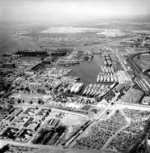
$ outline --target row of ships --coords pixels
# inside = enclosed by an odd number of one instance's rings
[[[114,82],[113,84],[109,85],[94,84],[90,84],[86,86],[82,94],[87,96],[91,96],[95,97],[93,96],[98,96],[100,97],[106,94],[110,89],[115,88],[113,87],[117,84]],[[84,85],[83,83],[76,83],[74,84],[70,87],[69,88],[71,93],[73,93],[78,94],[76,93],[80,92]]]
[[[82,88],[84,84],[82,83],[77,83],[73,84],[70,88],[70,92],[73,93],[78,93]]]
[[[118,79],[114,69],[114,67],[101,66],[101,70],[103,71],[98,74],[96,82],[97,81],[99,83],[114,83],[113,85],[118,82]],[[83,92],[83,95],[96,96],[100,95],[100,93],[102,94],[104,93],[112,87],[107,85],[93,84],[89,84],[91,85],[86,86]],[[73,93],[78,94],[76,93],[80,92],[84,85],[85,84],[77,82],[70,85],[68,89],[69,89],[71,93]]]
[[[90,84],[87,86],[86,87],[83,92],[83,95],[89,96],[93,96],[94,98],[94,96],[101,97],[105,95],[108,91],[115,87],[116,83],[111,84],[113,85],[108,85],[94,84]]]
[[[118,82],[118,79],[114,69],[114,67],[101,66],[101,68],[102,72],[99,73],[97,77],[97,80],[95,81],[100,82]]]
[[[97,82],[118,82],[118,79],[116,74],[110,73],[111,74],[105,73],[99,73],[97,77]]]
[[[103,72],[110,73],[114,73],[115,71],[114,67],[113,66],[109,67],[105,66],[101,66],[102,73]]]
[[[105,53],[102,54],[105,67],[106,66],[110,66],[108,67],[112,66],[112,59],[110,55],[111,54],[105,54],[107,53],[103,54]]]

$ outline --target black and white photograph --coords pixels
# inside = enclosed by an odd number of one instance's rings
[[[150,0],[0,0],[0,153],[150,153]]]

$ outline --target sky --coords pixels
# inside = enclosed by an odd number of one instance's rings
[[[62,22],[85,21],[89,21],[94,19],[109,18],[120,17],[145,16],[150,15],[150,0],[0,0],[0,22],[13,22],[17,21],[24,22],[36,22],[34,21],[43,22]]]

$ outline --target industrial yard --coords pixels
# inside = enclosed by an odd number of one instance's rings
[[[94,53],[85,51],[73,51],[59,52],[54,56],[40,53],[44,60],[38,58],[34,58],[34,53],[28,51],[24,52],[15,52],[17,53],[5,57],[2,66],[5,66],[3,74],[11,85],[7,91],[1,92],[1,104],[5,106],[1,109],[0,123],[1,125],[0,134],[0,142],[13,144],[8,146],[9,150],[16,148],[17,144],[22,144],[26,146],[34,146],[25,150],[37,150],[39,145],[48,147],[48,149],[55,147],[56,148],[74,150],[74,149],[85,150],[99,150],[115,152],[126,152],[126,151],[139,142],[137,140],[147,142],[143,138],[144,130],[147,126],[150,112],[149,106],[149,95],[141,89],[135,84],[132,75],[127,71],[131,71],[127,66],[120,62],[118,62],[122,56],[117,57],[111,49],[103,49],[102,52],[99,56],[102,61],[102,65],[97,65],[94,76],[90,78],[88,74],[86,79],[92,80],[90,81],[86,81],[81,77],[77,75],[79,72],[76,66],[92,62],[97,62],[94,57]],[[12,62],[15,66],[6,64],[10,57],[13,57]],[[12,69],[13,68],[12,76],[4,72]],[[59,62],[63,60],[63,65]],[[15,147],[11,145],[16,145]]]
[[[16,25],[11,34],[15,41],[19,41],[19,48],[17,43],[13,47],[7,50],[0,58],[0,152],[5,153],[85,153],[137,153],[137,151],[147,151],[150,147],[150,89],[150,66],[149,62],[150,52],[150,37],[149,33],[144,31],[149,30],[149,24],[145,23],[143,27],[138,22],[133,24],[131,21],[111,21],[108,23],[85,23],[79,26],[71,25],[73,26],[51,26],[47,25],[35,26],[30,25],[18,28],[20,25]]]

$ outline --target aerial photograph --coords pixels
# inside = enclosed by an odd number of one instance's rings
[[[0,0],[0,153],[150,153],[150,0]]]

